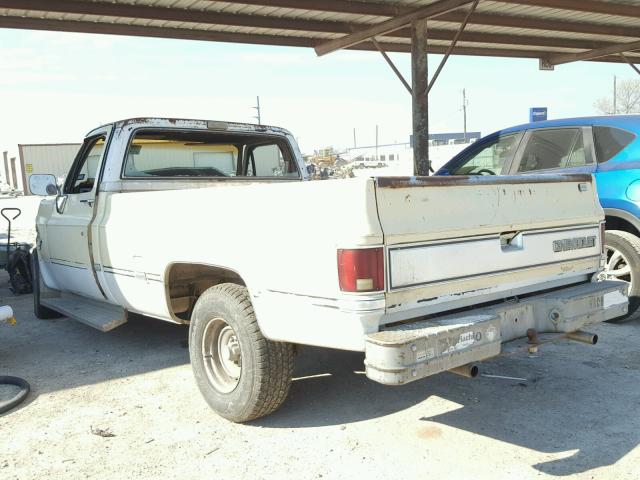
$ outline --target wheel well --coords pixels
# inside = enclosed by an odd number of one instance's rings
[[[210,265],[183,263],[176,263],[171,265],[167,275],[166,289],[170,312],[176,319],[184,322],[190,319],[192,310],[197,300],[204,291],[213,286],[223,283],[233,283],[246,286],[245,282],[237,272],[226,268]]]
[[[619,230],[627,232],[640,237],[640,232],[629,222],[621,218],[613,216],[607,215],[605,219],[606,220],[606,224],[605,228],[608,230]]]

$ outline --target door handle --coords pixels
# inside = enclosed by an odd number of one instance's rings
[[[79,201],[81,202],[79,203],[84,203],[88,205],[90,207],[92,207],[95,200],[93,199],[83,199]]]

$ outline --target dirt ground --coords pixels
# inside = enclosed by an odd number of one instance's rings
[[[564,341],[541,349],[538,355],[496,359],[482,364],[482,373],[518,377],[526,380],[508,380],[485,377],[470,380],[446,373],[401,387],[387,387],[373,383],[363,375],[362,354],[307,348],[300,352],[290,396],[278,413],[246,425],[231,424],[210,411],[196,388],[188,361],[187,328],[137,316],[111,333],[101,333],[69,319],[41,321],[32,316],[31,296],[13,296],[7,287],[7,275],[0,274],[0,305],[12,304],[19,322],[15,327],[0,324],[0,373],[22,376],[30,382],[33,390],[25,403],[0,417],[0,479],[86,478],[107,479],[188,478],[359,478],[520,479],[555,477],[622,480],[640,478],[640,321],[619,325],[606,324],[591,329],[601,336],[596,347]],[[10,396],[11,387],[0,387],[0,399]],[[96,435],[97,428],[114,434],[111,438]]]

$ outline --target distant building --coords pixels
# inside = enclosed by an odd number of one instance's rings
[[[367,167],[374,167],[380,164],[395,169],[394,174],[410,175],[413,171],[413,149],[409,143],[397,143],[384,145],[349,148],[345,154],[339,154],[344,158],[350,162],[356,167],[364,166]],[[449,143],[439,143],[439,140],[430,141],[431,147],[429,150],[429,156],[433,169],[436,170],[465,148],[475,139],[469,138],[466,144],[451,137]]]
[[[33,174],[53,174],[56,178],[61,179],[66,176],[72,164],[81,145],[78,143],[62,143],[58,144],[22,144],[18,145],[23,188],[22,189],[25,195],[32,195],[28,188],[29,182],[29,177]]]
[[[481,132],[466,132],[466,136],[464,132],[451,132],[447,133],[437,133],[429,134],[429,144],[433,146],[449,145],[453,145],[471,143],[481,138],[482,137]],[[413,147],[413,135],[410,135],[410,140],[409,144]]]
[[[367,146],[348,149],[346,154],[340,154],[351,162],[361,162],[389,164],[403,160],[408,160],[412,159],[412,150],[407,142],[397,144],[389,144],[374,146]]]

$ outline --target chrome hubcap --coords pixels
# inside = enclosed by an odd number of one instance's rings
[[[242,372],[241,351],[240,344],[233,328],[226,323],[222,318],[214,318],[207,323],[203,338],[202,350],[204,354],[204,363],[206,372],[209,380],[217,390],[223,393],[229,393],[235,389],[239,381]]]
[[[607,279],[612,279],[623,280],[632,283],[631,270],[630,264],[625,257],[620,251],[606,245],[606,257],[607,259],[604,272]]]

